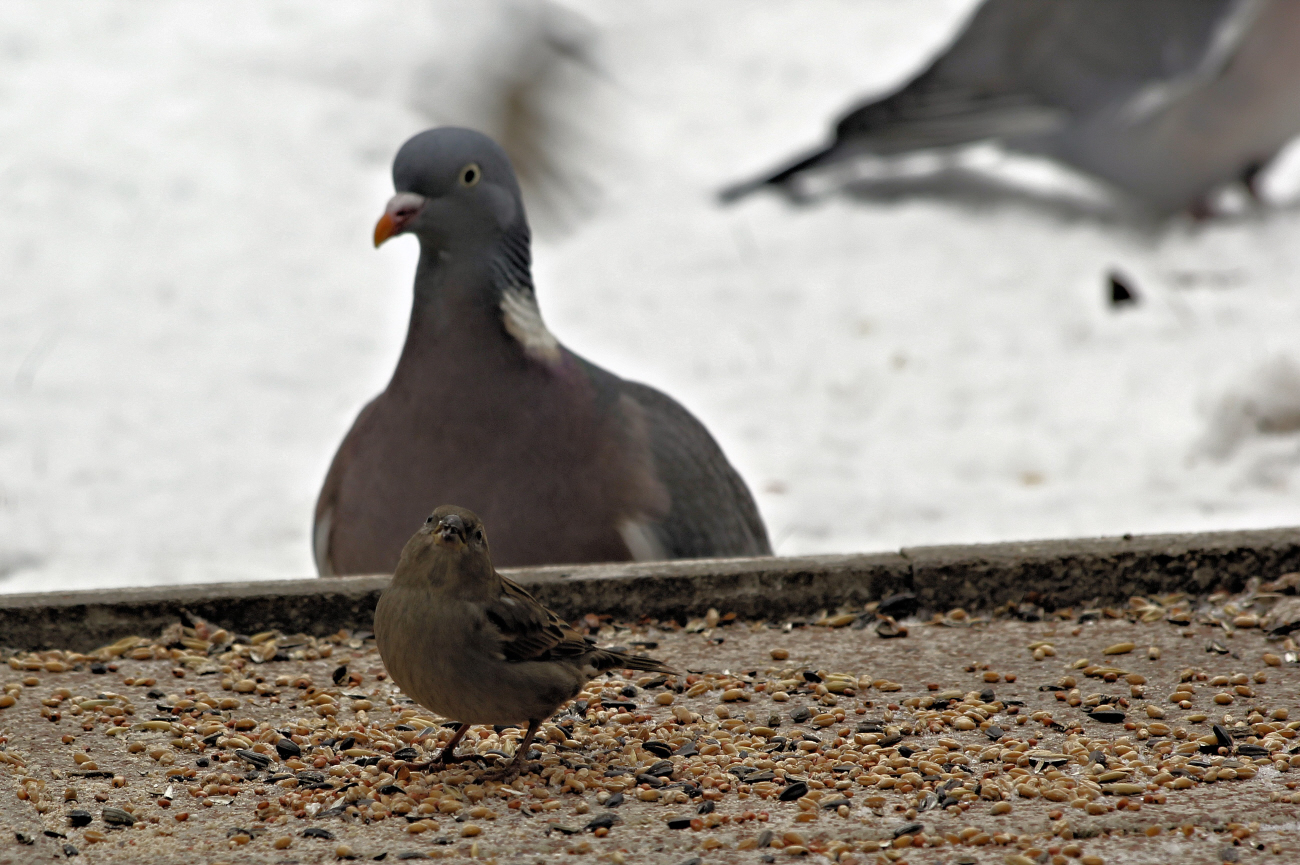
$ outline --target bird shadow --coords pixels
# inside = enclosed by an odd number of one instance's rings
[[[1157,230],[1169,221],[1167,216],[1153,213],[1115,193],[1099,188],[1087,195],[1071,189],[1027,185],[1014,179],[959,165],[946,165],[924,173],[889,176],[857,177],[838,179],[823,178],[817,183],[791,183],[769,188],[797,207],[810,207],[835,198],[865,205],[896,204],[912,200],[940,202],[967,212],[981,215],[1000,210],[1029,210],[1063,222],[1089,221],[1134,229],[1145,233]]]
[[[895,205],[909,200],[939,202],[975,216],[993,212],[1015,210],[1032,212],[1063,223],[1089,222],[1118,228],[1144,236],[1157,236],[1180,223],[1193,227],[1257,223],[1273,216],[1300,212],[1300,199],[1259,202],[1200,218],[1183,211],[1172,213],[1157,212],[1097,183],[1086,194],[1068,188],[1032,186],[1011,178],[952,164],[927,173],[884,177],[860,177],[809,184],[785,184],[768,188],[795,206],[810,207],[834,198],[864,205]]]

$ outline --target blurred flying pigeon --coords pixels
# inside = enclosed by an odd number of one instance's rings
[[[724,190],[724,202],[768,185],[795,192],[809,171],[866,156],[880,157],[997,139],[1010,150],[1051,157],[1110,183],[1157,213],[1206,212],[1208,194],[1223,184],[1242,180],[1253,193],[1256,174],[1300,129],[1300,3],[1289,0],[985,0],[956,39],[924,72],[890,95],[861,104],[837,122],[833,143],[767,176]]]
[[[334,458],[317,502],[314,532],[316,560],[321,575],[393,572],[407,538],[433,508],[446,500],[465,503],[494,527],[494,557],[501,565],[516,565],[771,554],[768,539],[750,492],[705,428],[679,404],[651,387],[621,379],[567,350],[545,326],[536,301],[531,273],[530,234],[516,177],[504,151],[486,135],[462,128],[444,127],[421,132],[402,145],[393,163],[394,195],[374,230],[376,246],[396,234],[413,233],[421,243],[409,332],[396,369],[386,389],[361,411]]]
[[[493,138],[510,157],[529,209],[533,229],[560,235],[593,209],[599,197],[601,167],[611,155],[616,101],[611,84],[601,70],[598,29],[579,12],[549,0],[439,0],[438,19],[446,24],[447,36],[413,73],[406,102],[431,125],[451,125],[478,129]]]

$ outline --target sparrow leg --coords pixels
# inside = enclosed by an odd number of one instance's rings
[[[479,759],[477,755],[461,757],[456,757],[454,753],[456,747],[468,731],[471,725],[467,723],[462,723],[448,743],[434,759],[430,761],[430,765],[445,765],[457,762]]]
[[[483,761],[477,754],[458,757],[454,755],[454,750],[469,729],[471,725],[463,722],[458,728],[449,742],[433,759],[420,763],[412,763],[408,762],[400,765],[410,771],[425,771],[431,768],[448,765],[456,762]]]
[[[530,720],[525,735],[516,748],[513,758],[505,768],[496,772],[484,776],[484,780],[491,780],[508,783],[517,778],[521,773],[523,763],[530,748],[535,734],[540,727],[541,720]]]

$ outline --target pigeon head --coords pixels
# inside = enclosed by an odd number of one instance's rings
[[[439,127],[416,134],[399,149],[391,171],[396,192],[375,227],[374,240],[376,248],[392,236],[409,233],[417,236],[423,245],[443,252],[490,243],[508,232],[527,226],[519,186],[513,169],[503,149],[487,136],[467,128]]]

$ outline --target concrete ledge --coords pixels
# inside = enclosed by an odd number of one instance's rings
[[[686,617],[703,614],[710,606],[745,617],[772,618],[800,615],[844,604],[858,605],[901,591],[915,591],[923,609],[984,608],[1030,597],[1048,609],[1084,604],[1125,602],[1131,595],[1176,592],[1200,593],[1219,586],[1237,590],[1251,575],[1269,579],[1300,568],[1300,528],[1290,529],[978,545],[906,548],[897,553],[562,566],[504,570],[559,614],[571,619],[592,611],[624,619]],[[187,611],[246,635],[275,628],[288,632],[329,633],[342,627],[369,629],[374,605],[388,577],[366,576],[10,595],[0,595],[0,645],[20,649],[65,648],[85,651],[129,634],[152,635]]]

